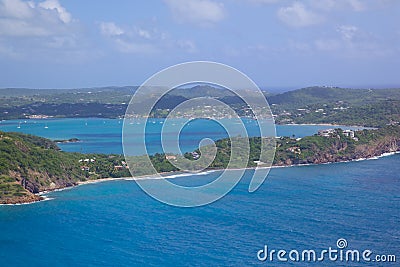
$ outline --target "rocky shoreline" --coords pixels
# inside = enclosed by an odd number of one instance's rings
[[[81,141],[77,138],[69,138],[71,139],[59,140],[54,140],[55,143],[76,143]]]
[[[4,199],[0,201],[0,205],[16,205],[29,204],[41,201],[45,199],[45,198],[39,195],[33,194],[26,194],[28,195],[17,197]]]
[[[357,161],[379,157],[400,152],[400,126],[388,126],[388,127],[376,130],[364,130],[354,133],[353,137],[345,136],[343,131],[339,129],[333,131],[327,136],[309,136],[302,138],[280,137],[277,143],[274,162],[272,168],[311,165]],[[22,204],[35,202],[43,200],[43,192],[47,192],[69,188],[84,184],[126,179],[149,179],[156,178],[152,175],[131,178],[133,177],[126,177],[129,173],[122,173],[114,178],[109,178],[89,179],[79,175],[72,176],[68,175],[64,175],[66,179],[60,179],[60,176],[46,172],[41,172],[29,169],[24,173],[10,170],[9,177],[5,176],[0,176],[3,181],[2,185],[4,198],[0,198],[0,204]],[[220,154],[214,159],[228,158],[231,153],[229,144],[223,139],[215,142]],[[250,151],[255,159],[258,154],[256,148],[261,141],[256,137],[248,139],[251,146]],[[218,164],[222,162],[214,160],[207,170],[211,171],[218,170],[223,170],[226,165]],[[260,160],[249,162],[247,166],[251,169],[258,167],[270,167],[260,165]],[[43,181],[52,181],[43,186],[43,183],[39,184],[28,177],[43,177]],[[159,174],[169,176],[181,173],[176,168]],[[21,142],[17,143],[16,149],[28,150]],[[164,168],[166,157],[161,155],[157,160],[161,158]],[[69,170],[65,165],[65,161],[60,163],[65,168],[62,170]],[[42,154],[41,159],[47,158],[45,154]],[[77,157],[72,161],[77,162],[79,157]],[[97,177],[112,177],[107,175]],[[43,164],[49,164],[45,160]],[[44,153],[48,153],[47,149]]]
[[[287,159],[283,162],[279,162],[273,166],[280,166],[284,167],[289,166],[296,166],[314,164],[316,165],[321,164],[336,163],[343,162],[347,162],[371,159],[372,158],[384,156],[385,154],[396,153],[400,153],[400,144],[396,144],[396,148],[394,148],[389,145],[382,147],[373,149],[366,147],[361,148],[354,154],[350,156],[346,155],[340,156],[336,154],[330,154],[324,153],[316,154],[313,160],[300,160]]]
[[[0,202],[0,206],[3,205],[14,205],[31,204],[46,200],[47,198],[42,196],[45,194],[50,192],[63,190],[83,185],[99,183],[104,182],[125,180],[146,179],[144,178],[151,179],[152,175],[145,175],[147,176],[139,177],[107,178],[103,178],[95,180],[82,181],[63,187],[52,189],[36,194],[29,195],[11,199],[7,199]],[[314,163],[293,164],[281,165],[274,165],[270,168],[297,167],[315,165],[329,164],[338,163],[343,163],[375,159],[382,157],[387,156],[395,155],[400,153],[400,148],[396,151],[390,151],[364,158],[363,157],[350,159],[346,160],[336,161],[329,161]],[[224,169],[209,169],[208,171],[215,171],[222,170]],[[172,172],[168,175],[175,175],[179,172]],[[249,170],[254,169],[254,167],[244,168]]]

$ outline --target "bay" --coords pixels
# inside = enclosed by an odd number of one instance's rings
[[[347,239],[348,249],[371,250],[374,254],[396,254],[398,262],[400,247],[400,230],[398,226],[400,219],[400,154],[391,156],[365,161],[272,169],[264,184],[254,193],[248,193],[248,186],[253,171],[248,169],[239,184],[225,197],[207,206],[196,208],[177,208],[160,203],[144,193],[135,182],[122,180],[86,185],[47,194],[51,200],[28,205],[0,206],[0,266],[261,266],[280,266],[285,263],[274,261],[259,262],[256,253],[267,245],[270,250],[310,250],[336,249],[337,239]],[[25,132],[54,139],[80,138],[80,143],[59,144],[66,151],[113,153],[121,153],[121,121],[110,119],[53,119],[49,120],[6,121],[0,122],[0,130]],[[200,121],[183,131],[182,149],[191,151],[205,135],[215,140],[225,136],[219,125],[205,125]],[[315,133],[320,129],[332,128],[330,126],[277,125],[277,135],[301,137]],[[219,175],[219,171],[198,175],[180,176],[169,181],[182,185],[197,186],[212,181]],[[162,125],[161,120],[155,120],[154,126],[149,128],[154,140],[149,143],[155,153],[160,150],[156,142]],[[320,266],[355,266],[366,265],[359,262],[330,261],[326,259],[313,265]],[[289,262],[288,265],[309,266],[309,262]],[[255,125],[248,124],[249,132],[256,134]],[[385,263],[384,266],[396,266],[396,263]],[[157,180],[148,180],[156,185]]]
[[[65,118],[67,119],[18,120],[0,121],[0,131],[4,131],[21,132],[40,136],[56,140],[66,140],[72,138],[78,138],[81,142],[59,144],[60,148],[65,151],[71,152],[94,153],[123,154],[122,143],[122,132],[123,120],[115,119],[83,118],[85,119]],[[208,120],[197,120],[190,123],[190,125],[184,128],[180,137],[180,148],[182,152],[189,152],[197,149],[201,140],[205,137],[207,137],[215,141],[228,136],[223,128],[218,124]],[[276,125],[276,132],[277,136],[292,136],[299,138],[310,135],[316,134],[319,130],[333,128],[333,126],[325,125]],[[146,146],[149,154],[159,153],[163,151],[161,144],[160,134],[163,127],[164,119],[150,119],[149,125],[146,129]],[[248,132],[248,136],[259,136],[258,124],[253,120],[244,119],[244,124]],[[176,131],[166,133],[166,139],[171,141],[180,128],[180,119],[176,119]],[[136,146],[139,142],[143,142],[143,138],[140,134],[133,136],[129,143]],[[128,126],[132,128],[132,132],[140,128],[139,124],[144,123],[144,119],[139,119]],[[343,129],[360,129],[363,127],[334,126],[335,128],[339,127]],[[177,153],[180,151],[172,151],[171,152]]]

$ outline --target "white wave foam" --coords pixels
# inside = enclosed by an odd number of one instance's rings
[[[43,199],[39,200],[40,201],[28,202],[24,203],[8,204],[0,204],[0,206],[17,206],[28,205],[35,204],[41,202],[53,200],[55,198],[51,198],[46,196],[42,196]]]
[[[158,176],[136,177],[131,177],[108,179],[101,179],[92,181],[89,183],[83,183],[76,186],[69,187],[58,189],[51,191],[44,191],[37,194],[43,197],[43,200],[32,202],[27,203],[9,204],[0,204],[0,206],[17,206],[33,204],[45,201],[53,200],[55,198],[51,198],[45,195],[52,192],[57,192],[71,189],[81,185],[97,183],[111,181],[116,181],[120,180],[131,181],[140,180],[172,179],[182,177],[195,176],[199,176],[206,175],[211,173],[220,171],[224,171],[224,169],[219,170],[210,170],[197,173],[184,173],[172,174],[164,176]],[[361,158],[348,161],[336,162],[330,162],[319,164],[314,164],[312,163],[308,164],[304,164],[283,166],[259,167],[260,169],[271,168],[280,168],[297,167],[319,165],[325,164],[344,163],[355,162],[367,160],[375,160],[383,157],[392,156],[396,154],[400,154],[400,150],[395,152],[390,152],[384,153],[380,155],[369,158]],[[244,170],[242,169],[230,169],[226,171]],[[244,168],[248,170],[253,169],[253,170],[256,168]]]

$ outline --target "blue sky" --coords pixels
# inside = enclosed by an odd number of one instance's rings
[[[228,64],[244,72],[260,86],[267,89],[280,87],[295,88],[313,85],[330,85],[346,87],[373,87],[400,86],[400,1],[394,0],[230,0],[157,0],[135,1],[127,0],[105,1],[40,0],[36,1],[12,0],[0,0],[0,87],[59,88],[73,88],[116,85],[139,85],[156,72],[171,65],[194,60],[209,60]]]

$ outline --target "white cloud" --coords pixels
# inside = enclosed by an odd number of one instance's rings
[[[348,4],[352,7],[354,11],[362,11],[366,9],[366,7],[364,3],[358,0],[347,0]]]
[[[146,29],[141,27],[132,27],[120,26],[113,22],[100,22],[99,27],[101,34],[107,37],[120,37],[141,40],[145,39],[149,40],[154,39],[160,39],[164,38],[165,34],[160,32],[155,28]]]
[[[354,50],[360,49],[361,50],[366,48],[370,49],[377,46],[376,41],[372,36],[367,34],[363,32],[357,27],[353,25],[341,25],[336,28],[336,32],[335,36],[331,36],[327,38],[323,39],[317,39],[314,44],[317,49],[323,51],[338,51],[345,52],[345,51],[354,53]],[[376,45],[372,46],[373,42]]]
[[[130,41],[119,38],[118,37],[115,41],[116,46],[119,51],[125,53],[131,53],[135,54],[140,53],[152,53],[157,51],[156,47],[154,45],[147,43],[140,43],[130,40]]]
[[[185,51],[190,53],[194,53],[197,52],[197,48],[194,42],[190,40],[178,40],[176,43],[180,49],[184,50]]]
[[[99,29],[102,35],[107,38],[110,43],[120,52],[125,53],[140,54],[158,53],[164,51],[169,51],[179,49],[179,51],[183,51],[189,53],[194,53],[198,51],[196,45],[192,40],[186,39],[173,39],[169,34],[154,27],[144,28],[146,27],[132,26],[122,26],[118,25],[114,22],[101,22],[99,25]]]
[[[334,9],[337,6],[338,2],[337,0],[308,0],[308,4],[314,8],[325,10],[327,11],[330,10]]]
[[[65,8],[61,6],[58,0],[46,0],[46,1],[39,3],[39,5],[38,6],[44,9],[48,10],[52,10],[57,12],[60,19],[61,20],[65,23],[67,23],[71,22],[72,18],[71,14],[67,12]],[[33,5],[31,1],[30,3],[27,4]]]
[[[293,27],[303,27],[313,25],[318,23],[322,21],[322,17],[318,15],[310,10],[307,9],[302,3],[298,2],[294,2],[291,6],[285,7],[283,7],[279,9],[277,14],[279,19],[285,23],[286,24]]]
[[[84,60],[95,53],[94,49],[89,49],[87,40],[83,34],[80,23],[62,6],[58,0],[42,0],[38,2],[22,0],[0,0],[0,37],[1,55],[11,57],[20,60],[32,59],[48,60],[60,62]]]
[[[279,0],[248,0],[248,1],[259,4],[273,4],[278,3],[281,1]]]
[[[357,12],[363,11],[367,8],[367,4],[366,1],[362,2],[359,0],[308,0],[308,4],[314,8],[321,9],[321,10],[330,11],[336,9],[341,10],[345,9],[349,9],[349,8]]]
[[[47,0],[36,5],[34,2],[17,0],[0,0],[0,36],[8,36],[31,37],[35,36],[40,37],[61,34],[65,34],[72,21],[72,17],[70,13],[67,12],[65,8],[61,6],[57,0]]]
[[[47,36],[51,35],[52,31],[51,29],[43,27],[40,25],[30,24],[28,21],[11,19],[0,19],[0,36],[4,36],[27,37],[40,37]]]
[[[225,12],[223,4],[221,3],[209,0],[164,0],[172,12],[175,19],[180,22],[188,22],[200,25],[205,26],[221,21],[225,16]]]
[[[34,13],[34,5],[33,3],[18,1],[20,0],[3,0],[1,1],[0,2],[0,11],[1,17],[10,18],[15,18],[24,19],[33,17]]]
[[[394,55],[395,53],[392,46],[386,41],[380,38],[353,25],[341,25],[336,28],[336,35],[323,39],[317,39],[314,43],[316,49],[323,52],[329,52],[341,57],[354,58],[369,58],[386,57],[390,55]]]
[[[100,25],[100,30],[103,35],[108,36],[118,36],[124,34],[124,31],[114,23],[112,22],[101,22]]]
[[[147,39],[151,39],[152,36],[151,35],[149,31],[139,28],[138,30],[137,28],[137,32],[139,36]]]
[[[359,30],[356,26],[350,25],[342,25],[337,28],[337,32],[339,32],[343,40],[348,41],[352,41],[355,36]]]
[[[129,27],[117,25],[115,22],[100,22],[99,25],[99,29],[102,35],[108,38],[114,45],[118,51],[125,53],[152,53],[158,50],[157,46],[157,42],[164,37],[163,33],[160,34],[155,28],[150,30],[138,27]]]

